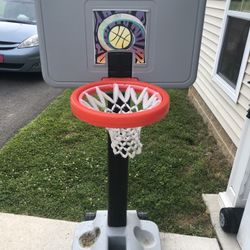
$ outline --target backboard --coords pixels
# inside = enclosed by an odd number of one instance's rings
[[[138,77],[140,80],[171,88],[182,88],[190,86],[196,79],[205,7],[206,0],[87,0],[36,0],[37,21],[39,36],[41,60],[44,79],[51,85],[57,87],[72,87],[98,80],[108,75],[107,60],[107,52],[115,50],[123,50],[133,52],[133,77]]]

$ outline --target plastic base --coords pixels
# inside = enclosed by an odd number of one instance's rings
[[[107,211],[97,211],[95,219],[91,221],[86,221],[81,223],[77,226],[75,231],[72,249],[75,250],[118,250],[161,250],[159,231],[157,226],[154,222],[139,219],[136,211],[127,211],[127,227],[109,227],[107,224]]]

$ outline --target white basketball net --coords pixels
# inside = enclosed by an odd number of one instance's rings
[[[143,110],[147,110],[152,108],[156,106],[161,102],[161,98],[158,92],[152,90],[148,91],[148,88],[142,87],[141,86],[140,93],[138,93],[138,86],[136,86],[137,92],[133,87],[133,85],[127,85],[125,91],[120,91],[118,84],[114,83],[113,86],[113,97],[110,96],[101,89],[106,86],[94,87],[96,91],[93,91],[93,88],[87,90],[82,93],[79,98],[80,103],[83,105],[98,111],[110,113],[126,113],[143,112]],[[134,158],[136,154],[140,154],[142,150],[142,144],[140,141],[141,127],[137,127],[135,128],[105,128],[108,130],[111,140],[111,146],[115,155],[119,154],[126,159],[127,157]]]

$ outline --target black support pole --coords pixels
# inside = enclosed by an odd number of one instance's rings
[[[127,224],[127,201],[128,179],[128,164],[129,162],[128,157],[124,158],[120,155],[114,155],[111,145],[111,140],[108,134],[108,226],[113,227],[125,227]],[[108,77],[132,77],[132,53],[128,52],[109,52],[108,55]]]
[[[124,159],[121,155],[114,155],[111,146],[111,141],[108,135],[108,174],[109,178],[108,185],[109,185],[108,190],[108,225],[111,227],[122,227],[126,226],[127,222],[127,200],[128,178],[128,158]]]

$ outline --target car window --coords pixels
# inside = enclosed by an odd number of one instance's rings
[[[5,3],[5,1],[1,0],[0,1],[0,16],[2,16],[4,11]]]
[[[30,0],[0,0],[0,19],[6,21],[18,22],[23,23],[35,23],[36,20],[35,15],[35,10],[34,1]]]

